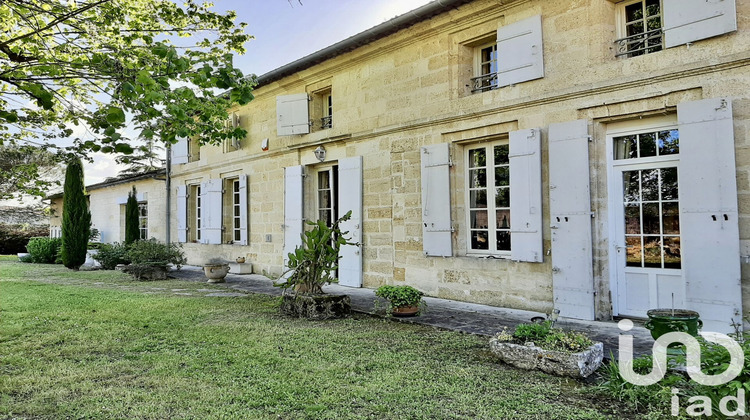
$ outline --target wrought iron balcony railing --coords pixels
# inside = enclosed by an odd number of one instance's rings
[[[321,118],[321,128],[324,129],[328,128],[332,128],[332,115],[331,115]]]
[[[619,39],[614,41],[617,47],[616,57],[625,56],[630,57],[658,51],[662,50],[662,36],[663,30],[659,28],[642,33]]]
[[[497,77],[497,73],[491,73],[471,78],[472,86],[472,93],[477,92],[482,92],[493,89],[496,89],[498,82]]]

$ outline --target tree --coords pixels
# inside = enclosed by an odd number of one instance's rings
[[[58,156],[48,150],[34,146],[27,145],[19,146],[8,145],[0,146],[0,200],[12,198],[18,193],[25,192],[35,195],[43,195],[48,188],[54,185],[58,185],[63,176],[62,166],[58,162]]]
[[[76,270],[85,262],[91,224],[91,217],[88,207],[88,200],[85,194],[83,176],[83,166],[80,159],[73,159],[68,165],[66,171],[63,195],[62,236],[61,258],[64,265],[68,268]]]
[[[232,65],[233,52],[244,53],[244,45],[251,37],[244,33],[245,24],[234,25],[235,13],[218,14],[210,10],[211,4],[187,0],[179,5],[167,0],[89,0],[69,1],[47,0],[6,0],[0,3],[0,145],[33,140],[47,147],[56,147],[61,158],[82,157],[93,151],[123,155],[133,154],[134,148],[147,149],[134,143],[135,138],[154,139],[166,145],[176,143],[178,137],[198,137],[202,143],[217,144],[228,139],[245,137],[243,128],[224,127],[228,108],[236,103],[242,105],[251,101],[254,78],[247,78]],[[77,127],[87,129],[90,138],[74,138],[69,146],[64,144]],[[137,133],[131,138],[125,130],[127,120]],[[28,181],[34,177],[23,171],[15,176]]]
[[[162,161],[158,152],[163,150],[164,148],[155,143],[153,139],[146,141],[146,146],[147,150],[139,149],[135,150],[133,154],[118,156],[116,160],[119,164],[127,165],[128,166],[117,175],[122,176],[135,175],[163,168]]]
[[[133,186],[132,190],[128,195],[125,212],[125,243],[130,244],[140,239],[139,211],[137,199],[137,194],[135,186]]]

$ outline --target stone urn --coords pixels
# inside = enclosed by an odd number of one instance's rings
[[[246,258],[244,257],[237,257],[236,259],[236,263],[241,264],[242,264],[246,262]]]
[[[225,278],[229,271],[229,265],[223,263],[221,264],[207,264],[203,266],[205,275],[208,279],[208,283],[221,283],[225,281]]]

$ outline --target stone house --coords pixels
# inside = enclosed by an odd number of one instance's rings
[[[247,138],[218,146],[200,146],[196,139],[180,141],[172,150],[172,239],[183,243],[190,262],[199,264],[213,257],[249,257],[258,272],[273,276],[281,273],[286,254],[299,244],[304,220],[332,220],[351,210],[354,216],[345,227],[360,245],[345,248],[338,275],[342,285],[373,288],[386,284],[411,284],[431,296],[543,312],[559,309],[562,316],[587,320],[645,316],[647,309],[667,306],[699,310],[708,330],[725,331],[747,311],[748,261],[750,253],[750,142],[750,0],[590,0],[568,1],[518,0],[442,0],[431,3],[259,77],[254,102],[232,110],[229,123],[248,130]]]
[[[156,238],[163,242],[166,238],[167,203],[165,182],[166,178],[166,170],[160,169],[139,174],[116,177],[103,182],[86,186],[91,216],[92,227],[99,230],[99,241],[104,243],[125,242],[125,205],[129,194],[135,186],[139,208],[139,225],[142,239]],[[50,237],[59,237],[61,233],[63,199],[63,193],[58,193],[47,197],[50,201]]]

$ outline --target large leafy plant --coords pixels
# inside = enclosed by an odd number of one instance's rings
[[[337,281],[332,275],[338,267],[339,255],[340,248],[344,245],[359,245],[350,241],[346,236],[349,232],[342,232],[340,228],[341,223],[350,219],[352,212],[350,211],[334,222],[329,228],[323,220],[306,222],[313,227],[302,234],[302,245],[297,247],[294,252],[288,254],[287,270],[281,276],[276,286],[286,289],[293,288],[299,292],[313,294],[323,294],[322,285]]]
[[[426,305],[422,299],[424,293],[408,285],[383,285],[378,288],[375,293],[376,296],[385,299],[389,301],[389,309],[391,310],[401,307],[418,306],[421,312]],[[376,299],[375,305],[379,307],[379,303]]]

